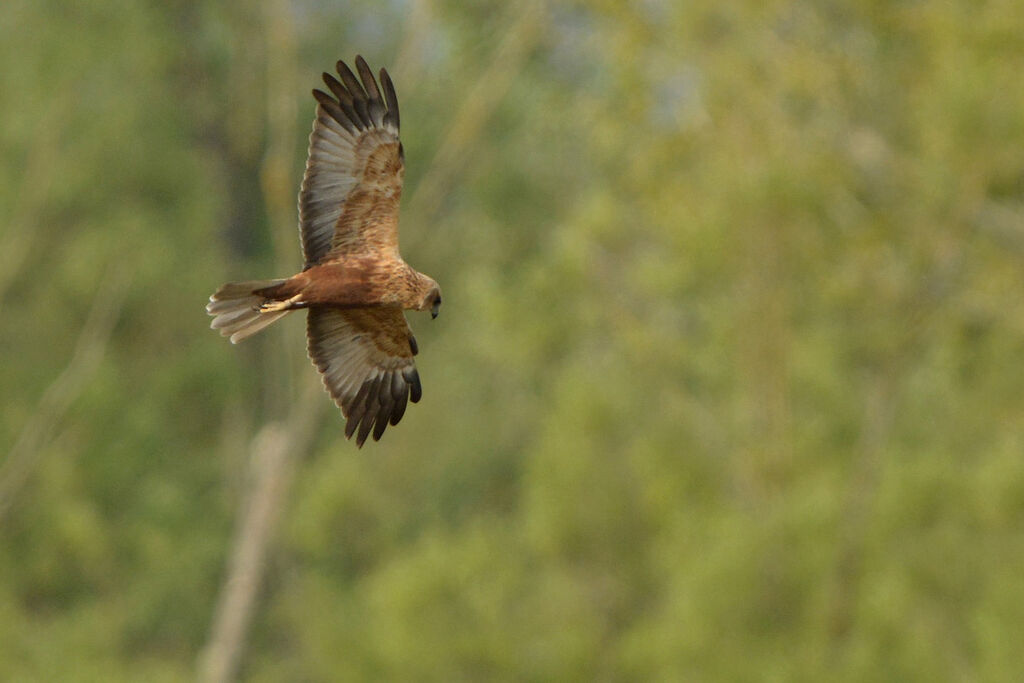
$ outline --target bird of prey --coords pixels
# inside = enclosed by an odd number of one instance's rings
[[[399,138],[399,108],[393,84],[386,70],[380,69],[380,88],[365,60],[357,55],[355,63],[359,79],[342,60],[336,66],[340,80],[325,72],[322,77],[331,94],[313,89],[318,105],[309,144],[308,158],[298,201],[301,244],[305,260],[304,269],[290,278],[236,282],[223,285],[210,298],[206,311],[215,318],[210,326],[237,344],[293,311],[307,308],[307,346],[309,356],[321,375],[326,389],[347,418],[345,434],[361,447],[369,434],[378,441],[388,424],[397,425],[410,401],[419,401],[422,387],[414,361],[418,346],[406,320],[403,310],[429,311],[436,318],[441,304],[441,291],[436,281],[406,265],[398,250],[398,212],[404,174],[404,151]]]

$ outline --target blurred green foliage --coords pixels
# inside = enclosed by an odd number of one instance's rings
[[[395,69],[408,167],[402,224],[404,257],[443,284],[446,307],[437,322],[413,313],[425,398],[380,442],[357,452],[332,411],[296,472],[241,668],[243,680],[688,680],[1020,680],[1024,675],[1024,295],[1024,6],[1011,0],[930,2],[594,2],[519,5],[496,2],[284,3],[288,21],[254,3],[6,0],[0,7],[0,386],[0,455],[12,449],[64,388],[59,381],[105,282],[124,278],[124,302],[85,385],[48,421],[0,520],[0,680],[190,680],[208,632],[247,478],[249,438],[316,374],[304,359],[300,316],[235,349],[207,328],[206,295],[228,278],[283,276],[300,265],[294,219],[272,221],[265,159],[276,121],[286,121],[289,193],[297,191],[319,72],[356,53]],[[286,101],[276,120],[273,92]]]

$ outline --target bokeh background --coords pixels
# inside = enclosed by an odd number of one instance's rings
[[[643,2],[214,0],[3,0],[0,13],[0,680],[222,680],[1007,681],[1024,679],[1024,8],[1015,0],[747,2],[647,0]],[[412,314],[425,396],[381,442],[356,450],[306,358],[300,314],[235,348],[207,328],[206,298],[223,280],[286,275],[301,267],[294,209],[320,72],[357,53],[392,72],[400,98],[407,169],[402,221],[403,255],[445,288],[441,317]]]

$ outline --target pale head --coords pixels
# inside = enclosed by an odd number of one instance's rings
[[[424,287],[425,295],[417,307],[417,310],[424,311],[430,311],[433,319],[438,316],[442,300],[440,288],[438,284],[432,279],[426,276],[422,276],[426,282]]]

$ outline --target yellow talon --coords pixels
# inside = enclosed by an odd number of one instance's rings
[[[296,295],[286,300],[266,302],[260,305],[259,309],[260,313],[266,313],[283,311],[288,310],[301,299],[301,295]]]

